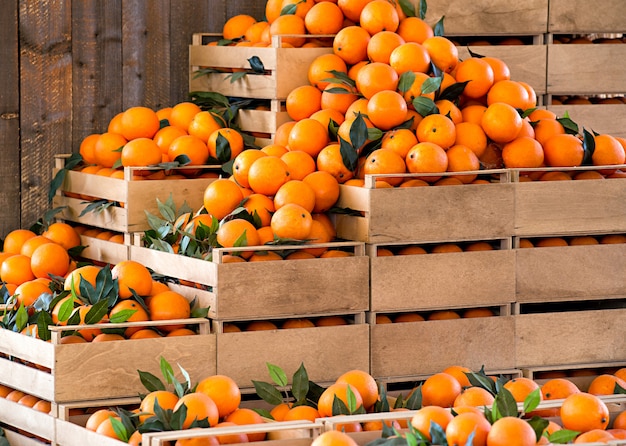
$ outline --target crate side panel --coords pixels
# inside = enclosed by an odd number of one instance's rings
[[[230,376],[243,388],[252,388],[252,380],[264,381],[269,378],[266,363],[276,364],[285,370],[290,378],[302,363],[306,367],[309,379],[318,383],[333,382],[344,372],[351,369],[369,370],[369,324],[356,324],[343,326],[294,329],[218,334],[217,344],[218,360],[218,373]]]
[[[522,249],[516,250],[516,282],[518,302],[542,302],[565,299],[569,300],[616,296],[621,297],[626,296],[626,282],[622,274],[626,269],[626,245],[622,244],[578,246]]]
[[[523,236],[582,233],[626,232],[626,188],[621,179],[610,180],[539,182],[515,183],[515,235]]]
[[[2,413],[2,422],[19,429],[38,436],[47,440],[53,441],[55,438],[55,420],[51,415],[40,412],[24,405],[9,401],[4,398],[0,398],[0,413]]]
[[[604,0],[601,7],[597,8],[589,8],[589,2],[585,0],[550,0],[548,32],[557,33],[575,34],[592,33],[620,33],[624,32],[624,28],[623,17],[626,16],[626,3],[621,0]]]
[[[549,105],[545,108],[554,112],[560,117],[564,116],[566,112],[572,120],[582,126],[595,132],[608,134],[619,137],[626,137],[626,126],[623,125],[626,120],[626,104],[594,104],[592,105]]]
[[[97,444],[99,446],[123,446],[125,443],[119,440],[104,436],[95,432],[88,430],[81,425],[59,419],[55,420],[57,434],[56,435],[56,441],[58,445],[69,446],[76,446],[93,445]]]
[[[626,313],[626,308],[617,310],[606,310],[516,315],[517,360],[516,367],[554,365],[616,361],[626,359],[626,327],[623,323]]]
[[[125,260],[129,260],[129,246],[122,244],[85,236],[81,234],[81,246],[85,246],[80,255],[83,258],[94,260],[113,265]]]
[[[54,400],[55,383],[53,377],[50,373],[6,359],[1,359],[0,376],[0,383],[12,388],[18,389],[43,399],[50,401]]]
[[[379,257],[371,258],[371,311],[377,312],[407,310],[418,310],[453,307],[453,308],[500,305],[515,302],[515,253],[511,250],[495,250],[493,251]]]

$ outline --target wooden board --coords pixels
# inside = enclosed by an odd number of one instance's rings
[[[363,241],[367,243],[454,241],[468,240],[493,239],[511,236],[513,232],[514,208],[513,185],[508,183],[493,183],[495,184],[462,185],[451,187],[387,188],[377,189],[340,185],[340,196],[336,206],[364,212],[364,217],[341,214],[336,215],[337,236],[343,239]]]
[[[552,44],[547,46],[547,93],[552,94],[566,95],[591,94],[623,94],[626,90],[626,68],[621,64],[607,64],[606,61],[613,60],[623,60],[626,56],[626,45],[614,44]]]
[[[428,2],[428,6],[426,19],[431,25],[438,21],[441,17],[445,15],[444,23],[445,35],[526,35],[541,34],[547,32],[548,8],[548,0],[531,0],[521,3],[515,0],[481,0],[470,2],[462,0],[440,0],[435,2]]]
[[[319,384],[334,382],[343,373],[352,369],[360,369],[369,372],[369,344],[370,340],[368,324],[352,324],[340,326],[286,329],[217,334],[217,373],[230,376],[243,388],[253,388],[251,380],[255,380],[271,382],[266,363],[274,364],[283,368],[290,379],[302,363],[308,372],[309,379]]]
[[[592,105],[549,105],[545,108],[554,112],[560,117],[564,116],[566,111],[572,120],[582,127],[597,133],[604,133],[619,137],[626,137],[626,126],[623,125],[626,120],[626,104],[594,104]]]
[[[280,125],[284,123],[292,120],[286,111],[274,111],[252,110],[243,109],[238,112],[236,121],[237,125],[242,131],[249,132],[257,132],[269,134],[273,136]]]
[[[490,46],[477,46],[463,47],[459,47],[459,57],[463,60],[470,56],[469,50],[478,55],[496,57],[504,61],[511,70],[511,80],[523,81],[532,86],[538,95],[546,94],[546,78],[547,48],[545,45],[494,45]]]
[[[55,419],[56,431],[56,440],[58,445],[69,446],[79,446],[95,444],[99,446],[122,446],[128,443],[119,440],[104,436],[95,432],[87,430],[84,426],[68,421],[60,419]]]
[[[179,291],[191,298],[198,297],[201,306],[209,306],[209,317],[222,320],[238,320],[289,317],[300,315],[332,313],[337,314],[369,310],[369,283],[368,279],[369,261],[360,243],[331,243],[327,246],[350,246],[362,250],[356,256],[337,258],[323,258],[242,263],[216,263],[135,246],[131,246],[130,257],[158,273],[171,277],[201,284],[205,291],[194,288]],[[276,245],[259,249],[285,250],[285,246]],[[298,249],[295,245],[287,249]]]
[[[622,298],[626,295],[626,281],[623,276],[626,269],[626,244],[605,244],[607,245],[572,246],[520,249],[516,250],[516,277],[517,301],[521,303],[595,299]]]
[[[125,244],[116,243],[92,237],[81,235],[81,246],[86,246],[81,252],[81,257],[87,259],[108,264],[114,265],[124,260],[128,260],[130,256],[129,250],[129,246]]]
[[[565,235],[619,232],[626,232],[626,188],[623,180],[619,179],[603,180],[569,181],[539,181],[515,183],[515,228],[514,235],[523,236],[536,236],[560,234]]]
[[[409,310],[417,311],[450,308],[465,308],[502,305],[515,302],[515,251],[510,250],[396,256],[390,257],[372,257],[370,270],[371,304],[371,311],[380,312],[404,311]]]
[[[604,363],[608,361],[624,361],[626,357],[626,328],[623,323],[626,313],[626,309],[615,309],[552,313],[521,314],[515,316],[515,326],[517,350],[516,368],[538,366],[576,364],[581,363]]]
[[[590,8],[589,2],[585,0],[550,0],[548,31],[552,33],[575,34],[600,33],[624,33],[624,28],[623,17],[626,16],[626,3],[621,0],[604,0],[595,7]]]
[[[53,416],[33,409],[25,405],[10,401],[4,398],[0,398],[0,412],[2,415],[2,423],[8,425],[12,428],[21,430],[36,435],[44,440],[54,441],[55,435],[55,420]]]
[[[371,325],[371,374],[378,379],[396,378],[437,373],[451,365],[458,364],[478,371],[483,365],[487,370],[515,368],[515,322],[513,316],[490,317]]]

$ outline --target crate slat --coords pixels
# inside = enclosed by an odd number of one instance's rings
[[[13,427],[33,434],[47,440],[53,441],[55,437],[55,419],[50,415],[36,410],[24,405],[9,401],[4,398],[0,398],[0,412],[2,415],[1,421]]]
[[[575,34],[598,33],[620,33],[624,32],[624,28],[623,17],[626,16],[626,4],[621,0],[603,0],[601,7],[590,9],[588,1],[582,0],[550,0],[548,31],[554,33]]]
[[[561,117],[567,112],[571,119],[575,122],[589,130],[599,133],[604,133],[620,137],[626,137],[626,127],[623,125],[626,120],[626,104],[594,104],[592,105],[549,105],[545,108],[552,111]]]

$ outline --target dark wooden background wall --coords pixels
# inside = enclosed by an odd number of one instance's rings
[[[0,239],[13,229],[30,226],[48,210],[47,195],[55,154],[77,151],[82,139],[89,134],[104,132],[109,120],[116,114],[131,106],[142,105],[157,109],[188,99],[188,47],[194,32],[220,32],[226,19],[240,13],[247,13],[261,20],[264,14],[264,0],[1,0],[0,5]]]

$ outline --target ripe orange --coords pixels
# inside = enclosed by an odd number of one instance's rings
[[[158,391],[153,391],[147,394],[142,400],[139,407],[140,411],[149,414],[154,414],[154,409],[158,401],[159,407],[164,410],[173,410],[180,398],[173,392],[164,390],[156,390]]]
[[[581,432],[586,432],[595,429],[606,429],[609,422],[609,412],[607,406],[599,397],[586,392],[578,392],[566,397],[561,406],[560,413],[562,423],[564,428]]]
[[[243,425],[241,426],[256,424],[261,424],[265,422],[264,418],[260,414],[253,410],[248,408],[238,408],[227,416],[224,421],[239,425]],[[248,440],[251,442],[265,440],[266,436],[266,432],[260,432],[258,433],[247,433]]]
[[[390,31],[381,31],[371,36],[367,46],[367,57],[372,62],[377,62],[389,64],[391,55],[394,50],[406,42],[397,33]]]
[[[98,165],[111,168],[121,159],[121,153],[119,150],[129,141],[121,135],[117,133],[105,132],[100,135],[94,146],[94,154],[96,162]]]
[[[472,371],[470,368],[462,366],[457,365],[453,365],[445,368],[442,372],[451,375],[456,378],[459,383],[463,387],[469,387],[470,385],[469,379],[465,373],[471,373]]]
[[[397,153],[392,150],[379,148],[375,150],[368,155],[362,167],[363,172],[365,175],[372,174],[392,174],[397,173],[401,174],[406,173],[407,167],[403,158]],[[403,177],[381,177],[380,180],[387,183],[392,186],[397,186],[403,181]]]
[[[70,258],[67,250],[57,243],[50,242],[37,247],[33,252],[30,258],[30,268],[35,277],[40,278],[47,278],[52,275],[64,277],[69,270],[70,262]]]
[[[543,145],[545,162],[547,166],[556,167],[572,167],[581,165],[584,155],[582,141],[575,136],[570,134],[558,134],[549,138]]]
[[[196,390],[197,392],[202,393],[210,397],[216,405],[219,413],[220,418],[226,417],[232,413],[238,408],[241,401],[241,392],[236,382],[230,377],[223,375],[213,375],[199,381]]]
[[[300,36],[306,33],[305,23],[303,17],[293,14],[288,15],[282,15],[278,17],[273,21],[270,24],[269,32],[270,36],[283,36],[281,39],[283,43],[289,44],[296,48],[301,46],[306,42],[305,38]],[[290,37],[286,37],[286,35],[297,35]]]
[[[294,14],[303,18],[305,17],[315,4],[315,0],[283,0],[282,7],[283,11],[290,6],[295,6]]]
[[[315,158],[319,153],[329,142],[329,137],[326,129],[319,121],[309,118],[305,118],[298,121],[293,127],[289,135],[288,142],[289,150],[300,150],[305,152]]]
[[[475,386],[463,389],[459,396],[455,399],[453,407],[463,406],[467,406],[480,407],[490,405],[494,402],[494,396],[490,392],[485,389],[481,387],[473,387]]]
[[[309,174],[316,170],[316,162],[311,155],[303,151],[291,151],[291,150],[279,157],[283,160],[287,166],[289,173],[289,178],[292,180],[301,180]]]
[[[563,399],[574,393],[580,392],[580,390],[575,383],[568,379],[564,378],[552,378],[545,382],[541,387],[542,397],[547,400],[558,399]]]
[[[197,137],[206,143],[207,143],[211,134],[223,126],[223,121],[210,111],[201,111],[196,114],[191,121],[187,130],[186,133]],[[184,130],[177,128],[179,127],[169,126],[172,128],[184,132]]]
[[[455,72],[455,76],[456,82],[468,82],[463,90],[463,94],[468,97],[475,99],[480,98],[490,92],[494,83],[494,75],[493,70],[489,64],[481,58],[475,57],[470,57],[458,63]]]
[[[369,33],[364,28],[354,25],[342,28],[335,36],[333,40],[333,52],[340,57],[349,65],[353,65],[368,59],[367,54],[367,47],[371,37]]]
[[[247,29],[258,21],[255,18],[249,15],[245,14],[238,14],[227,19],[224,25],[222,30],[223,38],[226,39],[231,40],[243,37]]]
[[[317,170],[322,171],[326,171],[335,177],[339,183],[344,183],[353,177],[354,173],[345,166],[341,152],[340,145],[339,143],[331,143],[322,149],[317,156],[316,163]]]
[[[383,90],[372,95],[369,99],[367,107],[367,114],[372,123],[378,128],[382,130],[389,130],[405,122],[407,118],[407,105],[405,100],[402,95],[395,91],[389,90]]]
[[[220,128],[211,133],[207,142],[207,146],[211,157],[219,160],[226,161],[232,160],[244,150],[244,142],[243,137],[237,130],[229,128]],[[226,139],[228,148],[225,153],[218,153],[218,149],[222,149],[218,145],[218,141],[222,141],[222,138]],[[230,151],[230,155],[226,157],[227,152]]]
[[[172,141],[169,146],[167,155],[170,161],[175,161],[178,156],[185,155],[189,160],[188,165],[203,165],[207,163],[209,155],[209,150],[205,142],[201,139],[199,137],[187,134],[180,136]]]
[[[601,374],[593,378],[588,387],[587,392],[594,395],[611,395],[615,393],[616,384],[617,385],[626,390],[626,381],[613,374]]]
[[[417,139],[421,142],[430,142],[439,145],[441,148],[446,149],[450,147],[455,143],[456,137],[456,131],[455,126],[452,120],[446,116],[439,114],[431,114],[423,118],[418,125],[416,132]]]
[[[379,395],[378,386],[374,378],[368,373],[361,370],[355,369],[343,373],[335,382],[348,384],[358,391],[363,401],[363,405],[366,410],[372,407],[379,399]]]
[[[196,104],[191,102],[181,102],[176,104],[172,108],[168,121],[171,126],[179,127],[187,132],[190,124],[193,120],[196,114],[202,111],[200,107]]]
[[[221,220],[233,211],[240,204],[244,197],[241,189],[236,183],[227,179],[221,178],[209,183],[205,190],[203,200],[204,207],[209,214],[219,220]]]
[[[259,239],[257,231],[253,224],[246,220],[237,218],[222,223],[217,232],[217,241],[222,247],[247,246],[254,246],[259,245]]]
[[[152,139],[160,127],[160,121],[155,111],[147,107],[137,106],[126,109],[121,116],[121,134],[129,141],[138,138],[145,138]]]
[[[534,446],[537,441],[536,435],[530,424],[526,421],[516,417],[508,416],[499,419],[493,423],[487,437],[487,445],[492,446],[509,446],[513,444],[524,446]]]
[[[41,234],[45,237],[60,245],[67,250],[80,245],[81,241],[80,236],[74,227],[67,223],[63,222],[54,222],[48,226],[48,228]]]
[[[430,142],[420,142],[412,147],[407,154],[406,159],[407,170],[411,173],[431,173],[446,172],[448,165],[448,158],[444,149],[437,144]],[[437,181],[440,177],[423,177],[424,181],[431,182]]]
[[[385,90],[390,90],[394,91],[397,89],[399,78],[398,74],[389,64],[380,62],[373,62],[364,66],[358,71],[356,79],[356,85],[358,90],[365,98],[369,99],[377,92]]]
[[[159,164],[162,160],[162,154],[161,149],[154,140],[142,137],[133,139],[124,145],[121,154],[121,162],[123,167],[134,166],[149,166]]]
[[[42,294],[47,293],[52,293],[50,287],[46,284],[39,281],[33,280],[19,284],[12,295],[16,296],[18,305],[22,305],[25,307],[31,306]]]
[[[64,284],[64,290],[70,290],[73,282],[74,289],[77,295],[81,296],[80,288],[80,284],[81,280],[85,280],[91,284],[94,288],[96,285],[96,277],[99,272],[101,268],[97,266],[91,265],[84,265],[86,266],[79,267],[69,273],[66,278]]]
[[[3,251],[5,253],[20,254],[22,247],[27,240],[33,238],[37,235],[33,231],[26,229],[17,229],[9,232],[6,236],[4,240]]]
[[[331,79],[335,76],[330,72],[333,71],[347,73],[347,67],[345,61],[335,54],[333,53],[321,55],[314,59],[309,66],[307,74],[309,83],[317,88],[322,92],[328,83],[327,79]],[[322,2],[315,6],[322,5],[332,5],[332,3],[326,2]]]
[[[448,172],[477,171],[480,169],[480,161],[474,152],[468,147],[461,145],[454,145],[445,152],[448,158]],[[477,178],[476,174],[471,175],[465,174],[449,177],[452,178],[456,178],[465,184],[470,183]]]
[[[434,36],[434,32],[431,26],[421,18],[417,17],[408,17],[401,19],[398,27],[397,32],[406,42],[415,42],[420,44],[426,40],[426,39]]]
[[[418,143],[415,133],[409,129],[401,128],[402,129],[397,129],[386,132],[381,140],[381,148],[393,150],[404,159],[405,159],[411,147]]]
[[[291,203],[300,205],[309,212],[312,212],[315,204],[315,193],[310,185],[300,180],[290,180],[283,184],[279,189],[274,196],[274,207],[276,211],[285,205]]]
[[[130,299],[124,299],[126,300],[121,300],[110,309],[109,314],[109,319],[120,312],[125,310],[134,311],[134,312],[127,320],[127,322],[132,322],[147,321],[150,319],[148,314],[145,309],[134,300]],[[125,336],[129,337],[133,334],[141,329],[141,327],[128,327],[125,331]]]
[[[311,444],[311,446],[357,446],[358,444],[354,439],[347,434],[343,432],[336,430],[331,430],[322,433],[322,434],[315,438]]]
[[[448,424],[445,431],[448,444],[453,445],[466,445],[471,434],[472,436],[472,445],[486,445],[487,436],[492,426],[483,414],[472,412],[466,412],[456,415]]]
[[[271,215],[275,210],[274,201],[266,195],[253,193],[243,200],[243,206],[251,216],[257,215],[260,221],[261,227],[269,226]],[[262,243],[259,239],[259,243],[262,244]]]
[[[359,97],[354,89],[339,83],[328,83],[322,93],[321,102],[321,110],[335,110],[344,116],[350,107]],[[314,113],[311,117],[317,113],[320,111]],[[325,128],[329,127],[325,124]]]
[[[116,264],[111,271],[112,279],[117,279],[119,287],[119,297],[122,299],[127,299],[133,296],[131,289],[135,291],[140,296],[149,296],[152,288],[152,277],[149,269],[139,262],[131,260],[125,260]]]
[[[480,124],[473,122],[465,122],[456,123],[455,128],[456,139],[454,144],[466,146],[470,149],[479,157],[485,152],[487,145],[487,137]]]
[[[321,109],[321,104],[322,92],[320,88],[312,85],[304,85],[295,88],[289,92],[286,99],[285,106],[289,117],[295,121],[299,121],[305,118],[309,118],[313,113]],[[329,73],[326,78],[332,77]]]
[[[323,391],[318,400],[318,410],[321,417],[328,417],[333,415],[333,401],[335,396],[347,405],[348,403],[347,396],[349,387],[353,394],[356,402],[356,408],[363,406],[363,401],[361,396],[356,388],[350,384],[343,382],[337,382],[330,385]]]
[[[217,405],[210,396],[198,390],[195,392],[184,395],[180,398],[174,407],[174,411],[177,411],[184,404],[187,410],[187,415],[184,420],[182,426],[184,430],[190,427],[194,420],[207,420],[210,426],[215,426],[219,421],[220,416]]]
[[[87,136],[81,141],[79,148],[79,153],[86,164],[95,164],[96,160],[94,151],[94,147],[97,140],[100,135],[95,133]]]
[[[524,136],[525,137],[519,137],[505,144],[502,150],[502,156],[505,168],[533,168],[542,167],[544,160],[544,153],[543,148],[539,142],[536,139]]]
[[[525,110],[528,108],[529,98],[528,92],[521,83],[511,80],[502,80],[493,84],[493,85],[489,90],[487,96],[487,104],[489,105],[498,102],[506,103],[517,109]]]
[[[481,121],[481,125],[487,136],[493,141],[497,143],[505,143],[511,141],[517,137],[522,127],[522,118],[515,108],[508,104],[499,102],[489,105],[482,116]]]
[[[388,31],[395,32],[399,26],[400,18],[393,4],[385,0],[373,0],[366,4],[361,11],[359,18],[359,25],[367,31],[372,36],[383,31]]]
[[[298,204],[289,203],[276,210],[271,219],[271,228],[276,237],[288,239],[304,240],[307,239],[311,231],[312,223],[312,218],[310,212]]]
[[[342,29],[344,22],[344,17],[342,11],[335,3],[324,1],[315,4],[304,16],[305,26],[308,33],[313,35],[334,34],[338,33]]]
[[[150,319],[154,321],[160,320],[181,319],[186,319],[190,317],[191,310],[189,301],[182,295],[174,291],[165,291],[150,297],[148,304]],[[169,332],[182,327],[180,324],[176,325],[159,326],[162,329]]]
[[[461,392],[462,388],[458,380],[453,375],[441,372],[430,376],[422,383],[422,404],[425,406],[434,405],[444,407],[452,407],[457,397]]]
[[[29,257],[19,254],[14,254],[5,259],[0,267],[0,279],[4,282],[18,286],[23,283],[28,282],[36,278],[31,269],[31,260]]]
[[[609,165],[624,164],[626,161],[626,152],[624,148],[620,143],[618,139],[608,134],[595,135],[595,149],[592,156],[592,163],[597,166],[604,165]]]
[[[339,197],[340,190],[338,181],[330,173],[322,171],[315,171],[305,177],[303,181],[309,184],[314,190],[316,197],[316,202],[313,212],[318,213],[326,212],[328,210],[335,204]]]
[[[288,168],[286,163],[280,158],[276,156],[263,156],[252,162],[248,170],[248,182],[251,189],[256,193],[260,193],[269,196],[273,196],[283,184],[290,179]]]
[[[260,150],[250,149],[249,150],[245,150],[236,156],[233,163],[233,176],[236,182],[242,187],[249,188],[248,175],[248,171],[252,163],[257,159],[267,155]]]
[[[431,440],[430,429],[432,423],[436,424],[445,431],[449,423],[454,418],[450,410],[439,406],[435,406],[423,405],[421,409],[417,410],[411,420],[411,425],[430,440]]]
[[[539,389],[539,385],[533,380],[529,378],[523,377],[519,377],[511,379],[504,384],[504,388],[510,391],[514,398],[516,402],[524,402],[525,398],[532,392],[537,389]]]
[[[105,420],[109,418],[109,417],[113,417],[118,416],[116,412],[110,409],[98,409],[89,416],[86,423],[85,428],[88,430],[95,432],[100,424]]]
[[[459,62],[458,54],[458,50],[452,41],[442,36],[434,36],[426,39],[421,43],[425,47],[429,54],[432,62],[435,66],[444,72],[448,73],[452,72]]]

